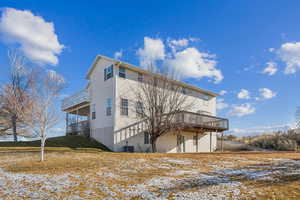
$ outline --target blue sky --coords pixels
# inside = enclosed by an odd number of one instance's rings
[[[222,1],[218,0],[204,1],[101,1],[73,1],[69,3],[62,1],[32,1],[28,0],[16,1],[11,0],[0,3],[2,20],[0,27],[1,40],[0,47],[0,83],[6,82],[8,70],[7,57],[7,49],[13,47],[19,48],[26,53],[32,62],[53,70],[64,75],[69,84],[63,94],[68,95],[84,87],[86,83],[85,75],[94,58],[98,54],[114,57],[116,52],[122,52],[120,59],[139,66],[142,60],[149,59],[159,65],[171,64],[186,72],[185,81],[196,86],[216,92],[227,91],[224,95],[220,96],[218,115],[229,118],[232,131],[243,134],[258,133],[284,127],[293,123],[296,107],[300,105],[300,42],[300,21],[300,1],[262,1],[256,0],[246,1],[232,0]],[[3,24],[4,14],[9,12],[6,8],[13,8],[15,13],[23,15],[25,10],[33,16],[31,20],[41,19],[43,22],[33,22],[33,26],[24,26],[26,30],[19,30],[12,26],[28,19],[22,16],[20,22],[16,20]],[[14,31],[18,31],[35,34],[25,34],[25,38],[14,35]],[[53,30],[48,26],[42,27],[49,22],[53,23]],[[39,40],[40,34],[45,38],[50,40]],[[195,69],[195,64],[199,64],[199,70]],[[37,55],[45,55],[40,59]],[[219,79],[219,83],[214,83]]]

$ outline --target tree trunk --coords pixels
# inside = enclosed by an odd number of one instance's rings
[[[44,160],[44,150],[46,138],[47,137],[43,136],[41,138],[41,154],[40,161],[43,162]]]
[[[16,123],[17,119],[16,115],[13,115],[11,118],[11,120],[13,131],[14,142],[17,143],[18,139],[17,141],[17,121]]]
[[[152,151],[153,153],[157,152],[156,145],[156,139],[152,139],[151,137],[151,141]]]

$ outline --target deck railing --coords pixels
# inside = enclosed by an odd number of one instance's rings
[[[177,112],[173,114],[174,115],[170,117],[174,123],[172,123],[173,128],[177,129],[176,128],[178,127],[184,129],[189,128],[200,129],[209,132],[220,132],[225,131],[229,129],[229,123],[228,119],[207,115],[195,113],[187,111],[180,111],[182,112]],[[128,126],[122,128],[114,132],[115,142],[119,142],[138,134],[147,131],[148,127],[148,121],[144,119],[144,120],[139,121]]]
[[[197,128],[210,129],[217,131],[224,131],[229,129],[229,123],[228,119],[202,114],[191,112],[186,111],[182,111],[175,114],[176,115],[175,118],[177,123],[179,124],[188,126]]]
[[[85,102],[89,102],[89,97],[88,93],[86,89],[84,89],[72,95],[63,99],[62,102],[61,110],[62,108],[62,110],[66,110],[66,109],[82,103]]]

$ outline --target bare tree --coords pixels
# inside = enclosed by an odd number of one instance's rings
[[[187,95],[185,95],[185,88],[182,87],[176,79],[176,74],[168,69],[159,75],[155,75],[154,73],[147,75],[140,81],[138,88],[133,89],[136,101],[135,104],[137,114],[141,119],[145,119],[147,123],[147,131],[149,135],[153,153],[157,151],[156,146],[157,139],[164,134],[170,131],[175,131],[179,128],[176,122],[177,113],[181,112],[181,111],[190,109],[193,105],[187,101]],[[156,68],[152,66],[148,67],[148,71],[157,73]]]
[[[10,64],[11,71],[10,73],[9,82],[1,87],[0,96],[1,103],[0,108],[0,123],[3,126],[2,131],[4,134],[8,130],[12,129],[12,133],[14,137],[14,142],[17,142],[17,127],[24,125],[20,119],[18,111],[23,110],[24,107],[26,107],[25,102],[28,102],[24,99],[28,96],[26,94],[29,88],[30,83],[32,79],[30,71],[25,65],[25,60],[24,56],[15,50],[8,51],[8,56]],[[7,124],[9,118],[10,120],[10,124]]]
[[[4,105],[5,107],[4,102],[4,97],[1,92],[0,94],[0,135],[4,135],[8,133],[6,132],[11,129],[11,124],[10,117],[6,111]]]
[[[36,78],[32,83],[30,87],[31,94],[29,95],[32,97],[27,99],[31,101],[26,104],[31,106],[28,106],[22,111],[23,120],[27,125],[31,127],[35,134],[39,136],[41,140],[41,155],[40,160],[44,162],[44,149],[48,131],[56,125],[61,119],[60,113],[57,109],[56,102],[65,84],[64,78],[53,70],[48,70],[46,73],[42,72],[35,76]]]

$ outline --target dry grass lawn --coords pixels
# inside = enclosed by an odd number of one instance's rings
[[[0,148],[0,199],[131,199],[300,199],[300,153],[282,152],[252,152],[185,154],[137,154],[103,152],[93,149],[80,149],[74,150],[66,148],[48,148],[46,154],[46,161],[42,163],[39,160],[38,148]]]

